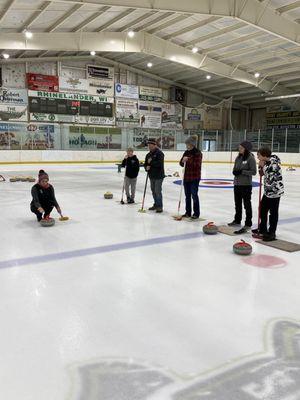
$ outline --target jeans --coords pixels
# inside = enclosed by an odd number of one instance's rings
[[[43,214],[39,212],[37,208],[33,205],[31,205],[31,211],[37,216],[37,220],[40,221],[42,219],[43,215]],[[42,206],[45,212],[44,217],[50,215],[54,207],[50,205],[46,206]]]
[[[193,214],[195,217],[199,218],[200,214],[200,204],[198,194],[199,185],[200,179],[195,179],[197,180],[189,181],[184,181],[184,188],[186,200],[186,213],[188,216],[192,215],[192,206],[191,201],[193,198],[193,210],[194,214]]]
[[[279,211],[280,197],[276,198],[268,198],[268,197],[264,195],[261,202],[261,220],[259,228],[260,233],[264,234],[268,232],[272,234],[275,234],[277,227],[279,215]],[[268,218],[268,213],[270,213],[269,218],[269,229],[267,228]]]
[[[131,200],[130,199],[134,200],[135,198],[136,186],[137,182],[137,178],[130,178],[126,176],[125,177],[125,190],[127,198],[127,200]],[[130,191],[130,187],[131,189],[131,194]]]
[[[150,177],[151,189],[154,201],[154,206],[157,208],[163,208],[163,204],[162,187],[163,179],[151,179]]]
[[[246,185],[245,186],[235,185],[234,188],[235,211],[235,215],[234,220],[237,223],[241,223],[242,219],[242,207],[244,202],[244,207],[246,212],[246,216],[245,225],[249,227],[253,226],[252,225],[252,206],[251,202],[252,192],[252,186]]]

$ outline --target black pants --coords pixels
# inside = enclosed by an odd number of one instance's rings
[[[186,199],[186,213],[189,217],[190,216],[192,215],[192,207],[191,201],[193,198],[193,210],[194,214],[193,214],[195,217],[199,218],[200,214],[200,205],[198,193],[200,179],[196,179],[196,180],[186,182],[185,180],[184,183],[184,187]]]
[[[265,233],[275,234],[277,228],[279,213],[279,209],[280,197],[276,198],[268,198],[268,197],[264,195],[261,202],[261,220],[259,229],[260,233],[264,234]],[[269,229],[267,228],[268,220],[268,213],[269,215]]]
[[[37,220],[39,221],[43,218],[43,214],[39,212],[37,208],[33,205],[31,205],[31,211],[37,216]],[[50,215],[54,207],[51,205],[42,205],[42,209],[43,208],[45,212],[44,217]]]
[[[234,188],[235,211],[235,215],[234,220],[237,223],[241,223],[242,219],[242,209],[243,203],[246,212],[246,216],[245,225],[251,227],[252,225],[252,206],[251,202],[252,192],[252,186],[248,185],[242,186],[235,185]]]

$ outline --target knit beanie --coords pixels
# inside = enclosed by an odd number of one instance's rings
[[[250,152],[251,151],[253,147],[251,142],[247,141],[244,141],[240,143],[240,147],[241,146]]]
[[[157,145],[157,143],[156,139],[150,138],[149,139],[147,143],[149,146],[149,144],[156,145]]]
[[[38,181],[40,182],[44,179],[45,179],[49,180],[49,176],[48,175],[44,170],[40,170],[38,176]]]
[[[197,144],[197,138],[198,140],[197,136],[190,136],[186,139],[185,144],[194,146],[195,148]]]

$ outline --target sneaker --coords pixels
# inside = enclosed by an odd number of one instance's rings
[[[195,221],[199,219],[200,218],[194,215],[192,217],[191,215],[191,220]]]
[[[191,216],[186,213],[183,215],[182,214],[182,218],[191,218]]]
[[[268,242],[276,240],[276,236],[275,233],[267,233],[263,235],[263,241]]]
[[[135,203],[133,199],[129,199],[127,202],[128,204],[132,204]]]
[[[156,207],[156,213],[162,213],[163,211],[163,209],[158,207],[157,209]]]
[[[148,210],[150,211],[154,211],[158,208],[155,206],[150,207]]]
[[[240,226],[241,224],[235,221],[231,221],[233,222],[226,224],[231,227]]]
[[[252,233],[256,235],[260,234],[260,232],[258,228],[255,229],[254,230],[253,228]]]
[[[244,225],[246,226],[244,226],[240,229],[236,231],[234,231],[234,234],[242,234],[246,233],[250,231],[251,227]]]

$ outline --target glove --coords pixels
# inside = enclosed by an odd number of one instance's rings
[[[233,170],[233,175],[236,176],[243,174],[242,173],[242,171],[240,170]]]

